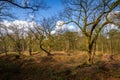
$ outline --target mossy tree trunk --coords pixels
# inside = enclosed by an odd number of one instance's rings
[[[111,1],[109,0],[110,1],[103,0],[99,1],[89,0],[91,1],[85,0],[87,1],[80,0],[76,0],[74,1],[70,0],[67,2],[63,2],[66,4],[66,8],[64,13],[66,12],[67,17],[66,17],[68,20],[69,21],[64,24],[73,23],[78,27],[79,27],[79,28],[87,39],[87,50],[89,57],[88,61],[91,65],[93,62],[93,58],[95,57],[93,57],[95,53],[95,50],[93,53],[94,45],[96,45],[96,41],[98,36],[100,32],[105,26],[105,25],[109,24],[113,24],[114,22],[110,20],[108,20],[108,14],[114,10],[120,3],[120,0]],[[94,5],[94,8],[93,5],[95,3],[97,3],[97,5]],[[71,14],[69,13],[68,12],[68,11],[72,13]],[[105,6],[102,6],[103,5]],[[75,14],[72,14],[73,13]]]

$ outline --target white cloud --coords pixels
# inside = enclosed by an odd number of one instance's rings
[[[54,30],[50,32],[52,33],[50,34],[55,34],[57,32]]]
[[[61,20],[57,22],[55,28],[53,31],[51,31],[51,34],[62,33],[66,31],[71,31],[71,32],[79,32],[80,30],[77,28],[73,24],[64,24],[64,21],[62,21]],[[36,23],[32,21],[32,22],[29,22],[29,21],[15,20],[15,21],[9,22],[9,21],[3,21],[3,22],[1,22],[3,24],[8,27],[13,25],[13,27],[17,27],[18,29],[21,29],[24,28],[25,31],[28,31],[28,28],[33,28],[35,24],[36,25]],[[11,32],[11,31],[9,30]],[[64,24],[64,25],[63,24]]]
[[[13,28],[15,28],[19,31],[20,30],[24,30],[22,31],[26,32],[30,29],[28,28],[32,28],[37,24],[35,22],[23,21],[21,20],[9,21],[4,20],[3,22],[0,22],[0,24],[2,24],[6,26],[9,33],[14,33]],[[11,27],[12,27],[12,28],[11,29]]]
[[[68,30],[70,31],[74,31],[72,32],[77,31],[76,27],[72,25],[70,25],[69,27],[68,25]]]
[[[119,18],[116,16],[120,16],[120,11],[115,11],[108,14],[109,19],[110,18]]]
[[[1,22],[0,23],[3,24],[8,27],[14,25],[18,27],[20,29],[24,27],[26,28],[31,27],[35,27],[33,26],[37,24],[34,22],[30,22],[26,21],[16,20],[11,22],[4,20],[5,21]]]
[[[59,27],[63,26],[64,22],[65,21],[60,21],[62,20],[58,21],[57,20],[56,27],[56,28]]]
[[[51,30],[51,34],[62,33],[66,31],[77,32],[78,32],[78,29],[72,24],[64,24],[64,21],[58,21],[56,24],[55,28],[52,32]],[[79,29],[79,31],[80,31],[80,30]]]
[[[115,11],[108,14],[108,19],[116,23],[120,23],[120,11]]]
[[[120,24],[120,11],[115,11],[108,14],[108,18],[111,22],[112,21],[117,24]],[[113,24],[109,24],[103,29],[108,32],[112,29],[114,29],[118,30],[119,29],[118,26],[117,26]]]
[[[1,23],[3,24],[7,26],[7,27],[10,26],[11,23],[5,20],[2,22]]]
[[[106,28],[104,28],[108,30],[106,31],[110,31],[112,29],[116,29],[117,31],[118,27],[113,24],[108,24]]]

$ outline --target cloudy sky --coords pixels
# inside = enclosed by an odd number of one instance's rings
[[[40,9],[39,11],[35,12],[35,20],[39,22],[41,19],[41,18],[46,17],[46,18],[51,16],[55,15],[64,8],[62,3],[61,0],[44,0],[44,1],[46,4],[47,5],[50,7],[48,10],[42,10]],[[18,8],[13,7],[15,8],[10,8],[11,13],[15,15],[14,16],[17,18],[13,21],[14,24],[24,24],[28,25],[28,24],[27,20],[28,22],[33,16],[34,15],[30,13],[28,13],[32,11]],[[56,23],[55,29],[52,31],[52,35],[53,34],[60,30],[62,31],[63,30],[75,31],[79,31],[77,27],[76,27],[72,24],[62,26],[58,25],[60,24],[64,21],[60,20]],[[12,22],[5,21],[3,22],[7,25],[8,25]],[[110,16],[114,14],[112,12],[109,17],[112,18]],[[34,1],[36,0],[31,0]],[[117,11],[116,13],[118,13]]]
[[[46,17],[47,18],[51,16],[54,16],[64,8],[61,0],[44,0],[45,4],[50,7],[49,9],[45,10],[40,9],[39,11],[36,11],[34,17],[35,15],[35,21],[36,21],[40,22],[41,18]],[[33,14],[29,12],[32,12],[29,10],[19,8],[15,7],[12,8],[10,8],[11,13],[14,14],[15,18],[16,16],[15,21],[14,19],[12,23],[10,20],[10,22],[6,20],[3,21],[4,24],[8,26],[11,24],[24,25],[29,26],[27,25],[31,23],[27,22],[31,20],[32,17],[33,19]],[[59,30],[64,31],[68,30],[71,31],[77,31],[78,30],[75,26],[71,24],[62,26],[58,25],[63,21],[59,20],[56,24],[56,25],[54,29],[51,33],[53,34],[58,32]]]

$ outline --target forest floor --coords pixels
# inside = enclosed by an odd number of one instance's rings
[[[87,55],[84,53],[75,53],[70,55],[64,54],[58,54],[51,56],[41,56],[41,54],[35,54],[31,56],[28,56],[22,55],[20,58],[16,59],[15,54],[9,54],[8,56],[2,55],[0,55],[0,80],[120,80],[120,54],[113,55],[112,57],[112,59],[110,54],[98,55],[95,56],[95,64],[91,65],[87,65],[86,63],[87,59]]]

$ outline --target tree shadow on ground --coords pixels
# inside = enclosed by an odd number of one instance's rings
[[[119,62],[111,61],[112,62],[99,61],[94,64],[90,66],[91,65],[83,64],[79,65],[79,63],[77,63],[78,65],[72,62],[71,65],[69,61],[69,63],[64,61],[65,59],[62,61],[57,60],[56,57],[57,56],[49,56],[39,57],[41,56],[34,57],[36,56],[31,57],[25,56],[21,56],[20,58],[16,59],[17,58],[13,55],[10,55],[6,56],[1,56],[0,59],[0,80],[120,80],[120,64]],[[64,56],[63,54],[61,57]],[[68,58],[67,55],[66,58]]]

